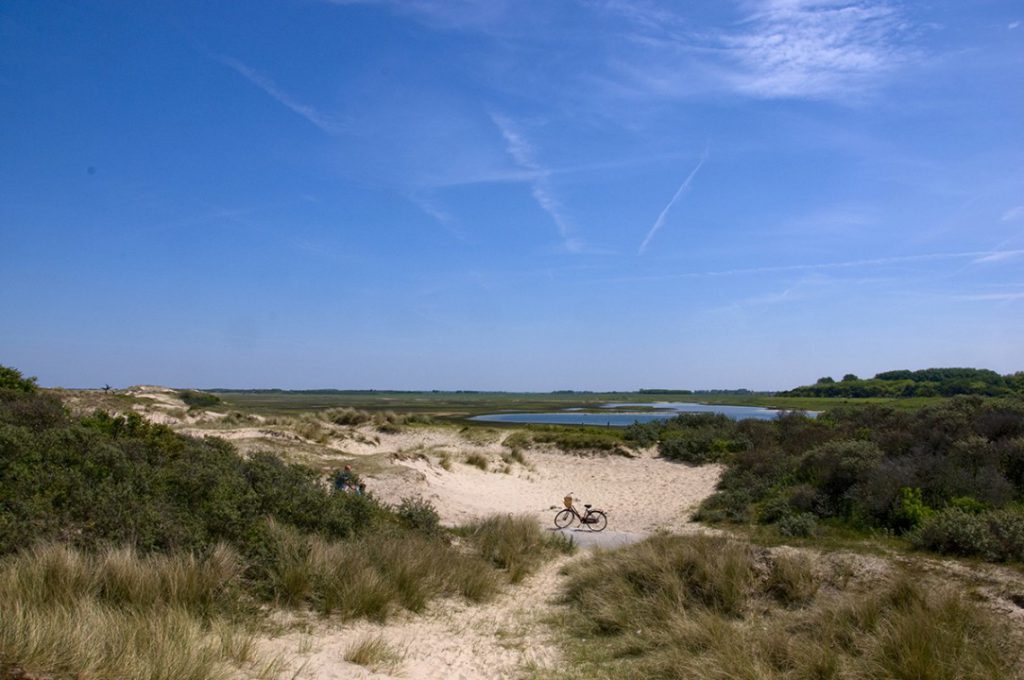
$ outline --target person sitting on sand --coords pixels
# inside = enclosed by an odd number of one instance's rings
[[[345,465],[343,470],[335,474],[333,481],[335,490],[341,492],[348,492],[357,489],[359,482],[358,478],[352,470],[351,465]]]

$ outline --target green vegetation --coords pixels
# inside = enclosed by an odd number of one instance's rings
[[[1024,395],[1024,371],[1002,376],[990,370],[965,368],[934,368],[916,371],[900,370],[879,373],[871,379],[860,379],[855,375],[847,373],[839,383],[830,377],[820,378],[815,385],[799,387],[780,394],[784,396],[801,397],[853,398],[884,397],[890,398],[970,395],[997,396]]]
[[[178,397],[190,408],[199,409],[209,408],[218,406],[223,403],[220,397],[211,393],[194,390],[182,390],[177,393]]]
[[[232,676],[241,667],[250,678],[276,675],[276,666],[256,660],[251,628],[264,618],[269,605],[313,610],[332,617],[385,619],[397,610],[421,611],[432,598],[451,596],[482,602],[556,552],[535,525],[532,538],[518,523],[509,528],[503,520],[465,530],[461,539],[439,525],[436,511],[423,500],[407,499],[394,509],[367,495],[333,493],[314,471],[259,451],[242,458],[226,440],[185,437],[132,413],[116,417],[100,410],[85,417],[71,417],[58,400],[12,369],[4,369],[0,397],[0,676],[159,678],[215,678]]]
[[[995,615],[962,595],[930,583],[918,574],[892,575],[880,586],[876,581],[858,582],[849,578],[850,567],[816,567],[807,558],[778,555],[723,538],[660,536],[615,552],[602,553],[571,567],[565,598],[571,609],[562,626],[571,662],[551,676],[565,678],[933,678],[1018,678],[1019,645]]]
[[[656,433],[663,455],[692,463],[718,461],[728,464],[716,493],[703,503],[697,517],[703,521],[774,524],[784,536],[807,537],[827,527],[848,527],[866,532],[880,530],[909,537],[917,547],[996,560],[1020,560],[1024,550],[1024,402],[960,396],[944,403],[911,412],[882,407],[838,408],[814,420],[793,413],[773,422],[701,418],[686,424],[685,417],[656,428],[636,427],[626,435],[639,439]]]
[[[505,439],[504,445],[513,450],[528,449],[537,444],[547,444],[569,453],[632,456],[621,428],[614,428],[590,426],[528,425],[519,425],[519,430]]]
[[[560,534],[550,534],[541,530],[533,518],[526,516],[493,516],[462,528],[461,533],[475,545],[479,554],[496,567],[506,572],[511,583],[517,583],[533,572],[545,561],[554,555],[570,553],[574,548],[573,544]]]

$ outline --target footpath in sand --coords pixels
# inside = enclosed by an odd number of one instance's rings
[[[415,495],[433,502],[445,524],[457,524],[496,513],[528,514],[545,527],[553,527],[554,509],[567,492],[608,512],[608,535],[643,535],[658,529],[693,531],[689,516],[702,499],[712,492],[721,472],[719,466],[691,467],[656,458],[651,450],[636,457],[579,457],[557,452],[532,450],[525,453],[527,465],[513,464],[508,472],[484,471],[464,463],[454,451],[479,451],[497,461],[503,450],[497,442],[484,446],[469,446],[451,434],[429,430],[386,438],[365,453],[380,454],[383,448],[399,452],[431,450],[426,459],[396,455],[396,469],[364,477],[370,492],[390,502]],[[569,560],[586,559],[586,549],[575,556],[556,559],[516,586],[510,586],[493,603],[474,605],[451,599],[434,601],[421,615],[404,613],[384,624],[361,621],[344,624],[316,620],[307,628],[265,642],[263,651],[289,661],[282,676],[330,680],[338,678],[519,678],[526,670],[555,668],[560,656],[545,620],[556,611],[562,568]],[[380,638],[405,656],[393,671],[376,673],[342,659],[350,646],[369,638]],[[451,448],[450,471],[439,465],[436,455]],[[359,470],[358,453],[352,463]]]
[[[530,515],[543,527],[553,529],[553,518],[565,495],[572,492],[579,504],[590,503],[608,513],[608,528],[598,536],[612,545],[637,539],[659,529],[681,532],[697,529],[688,519],[702,500],[713,492],[721,473],[721,466],[692,467],[657,458],[653,449],[638,452],[636,457],[573,455],[547,448],[525,449],[523,462],[507,459],[510,449],[501,443],[510,431],[474,431],[467,434],[448,427],[416,427],[388,433],[367,426],[356,428],[332,427],[326,441],[308,441],[292,427],[268,422],[259,416],[244,425],[224,426],[223,414],[186,412],[178,395],[168,388],[140,387],[127,392],[144,402],[134,408],[146,417],[197,437],[212,434],[234,441],[240,451],[271,450],[329,470],[350,462],[375,496],[391,504],[416,496],[432,502],[444,524],[457,525],[498,513]],[[458,599],[435,599],[422,614],[399,613],[384,624],[361,620],[344,624],[309,613],[283,622],[285,633],[259,641],[258,647],[263,658],[281,660],[281,679],[333,680],[343,678],[467,679],[520,677],[531,670],[556,669],[561,655],[546,620],[560,609],[555,601],[564,582],[560,572],[568,561],[586,559],[587,550],[549,562],[518,585],[510,586],[491,603],[474,605]],[[403,656],[399,664],[378,673],[343,660],[348,649],[366,639],[381,639]],[[487,472],[465,462],[472,453],[487,459]],[[588,530],[569,531],[580,545],[587,545]]]

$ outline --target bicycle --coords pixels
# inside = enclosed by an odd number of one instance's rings
[[[563,529],[571,525],[574,520],[579,520],[580,524],[593,531],[601,531],[607,527],[607,515],[599,509],[592,509],[592,504],[584,504],[585,512],[581,515],[576,509],[573,503],[574,500],[571,493],[563,498],[565,508],[556,513],[554,520],[555,526],[559,529]]]

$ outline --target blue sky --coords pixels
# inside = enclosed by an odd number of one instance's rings
[[[828,375],[938,366],[976,366],[1008,373],[1024,368],[1024,6],[1012,1],[740,0],[735,2],[414,0],[211,3],[51,2],[8,0],[0,7],[0,362],[61,386],[129,385],[548,390],[658,387],[784,389]]]

